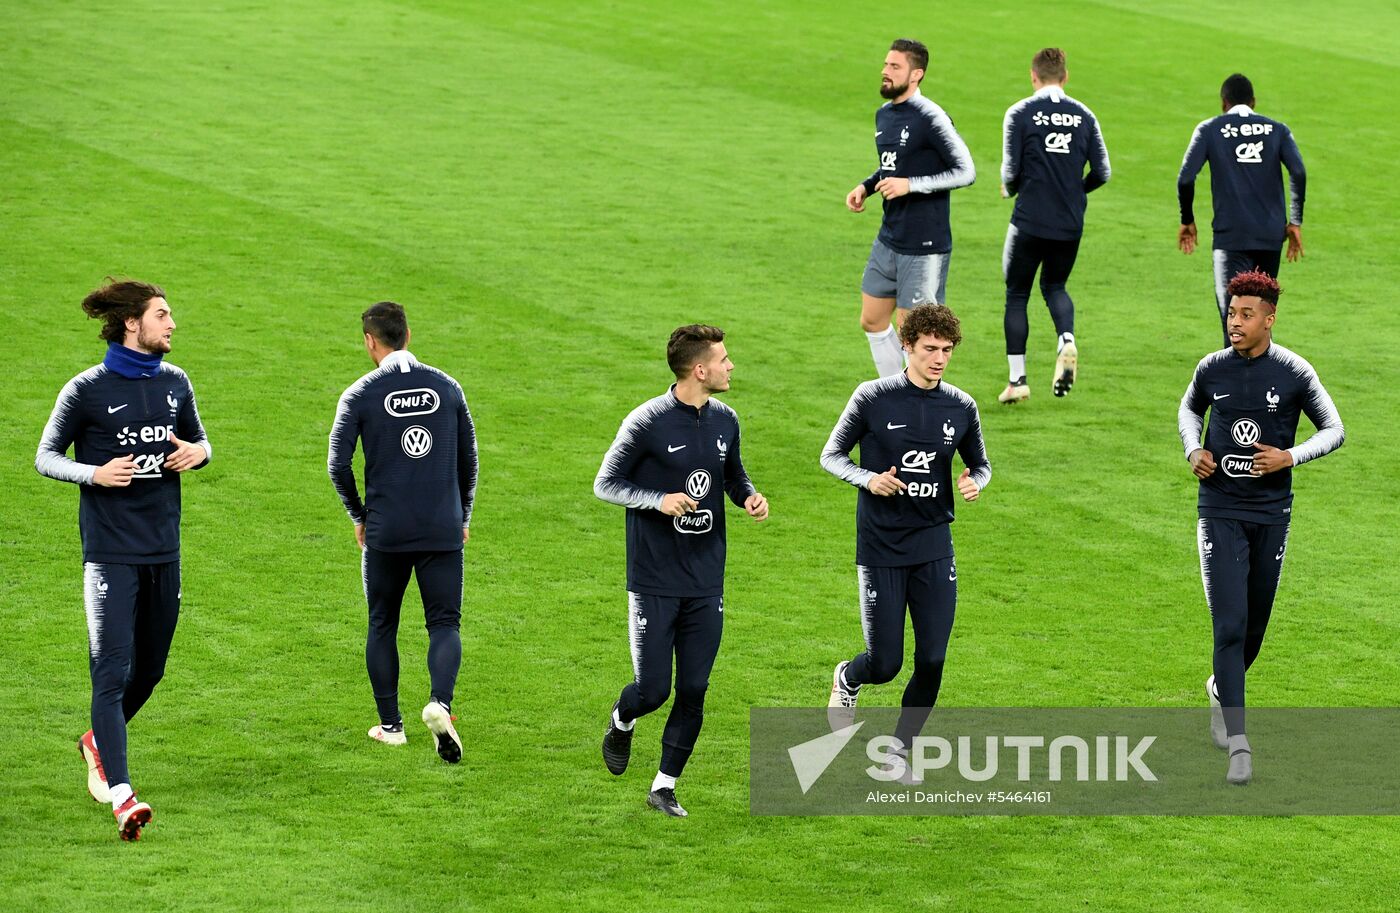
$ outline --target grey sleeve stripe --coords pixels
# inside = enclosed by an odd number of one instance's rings
[[[1012,142],[1015,124],[1017,118],[1026,105],[1028,100],[1023,100],[1008,108],[1005,114],[1003,124],[1003,156],[1001,170],[1001,179],[1003,183],[1013,183],[1018,176],[1012,165],[1013,157]]]
[[[945,145],[953,164],[950,169],[934,175],[916,176],[910,179],[910,193],[932,193],[972,185],[975,180],[975,167],[968,148],[943,110],[926,99],[921,109],[930,122],[931,128]]]
[[[856,389],[830,435],[821,453],[820,462],[821,467],[843,481],[863,489],[876,474],[857,465],[849,456],[857,441],[855,430],[859,423],[862,406],[866,398],[868,387],[864,383]]]
[[[38,473],[53,479],[80,484],[93,484],[97,466],[77,462],[66,455],[67,448],[73,441],[80,387],[98,373],[99,368],[94,368],[70,380],[61,390],[44,430],[36,453],[35,466]]]
[[[625,418],[596,475],[594,485],[595,496],[602,500],[632,509],[659,509],[666,493],[635,485],[625,476],[635,461],[635,455],[641,443],[642,436],[653,420],[668,408],[668,393],[642,404]]]
[[[364,522],[364,508],[360,498],[352,467],[353,454],[357,434],[353,424],[354,407],[370,375],[366,375],[345,391],[338,403],[335,418],[329,435],[327,468],[334,487],[350,519],[357,524]]]
[[[1194,451],[1202,447],[1202,435],[1204,428],[1204,416],[1195,412],[1191,406],[1195,398],[1195,376],[1187,389],[1180,403],[1178,413],[1178,430],[1185,457],[1189,458]]]
[[[1180,402],[1178,412],[1178,430],[1185,457],[1189,459],[1191,454],[1202,447],[1202,437],[1204,429],[1204,413],[1195,411],[1194,405],[1198,397],[1197,384],[1202,368],[1205,364],[1204,358],[1199,364]]]
[[[1326,455],[1341,447],[1345,439],[1345,429],[1333,401],[1321,383],[1317,373],[1307,361],[1288,350],[1277,347],[1284,362],[1307,383],[1307,392],[1301,409],[1318,430],[1306,440],[1288,449],[1296,466]]]

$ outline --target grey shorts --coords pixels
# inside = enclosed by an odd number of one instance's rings
[[[876,298],[895,298],[898,308],[907,309],[924,302],[945,303],[946,282],[950,252],[930,254],[912,255],[897,253],[880,242],[877,237],[872,246],[870,256],[862,278],[861,292]]]

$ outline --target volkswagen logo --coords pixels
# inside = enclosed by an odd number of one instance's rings
[[[708,493],[710,489],[710,474],[704,469],[692,472],[686,481],[686,491],[696,501],[702,500]]]
[[[429,431],[422,426],[414,425],[406,429],[401,436],[401,444],[404,451],[411,458],[420,458],[429,453],[432,447],[432,437]]]
[[[1260,440],[1260,427],[1253,419],[1243,418],[1238,420],[1232,425],[1231,432],[1232,437],[1236,443],[1243,447],[1250,447]]]

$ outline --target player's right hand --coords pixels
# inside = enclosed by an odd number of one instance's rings
[[[1194,475],[1200,479],[1206,479],[1215,472],[1216,464],[1212,454],[1203,448],[1199,448],[1190,455],[1189,461]]]
[[[358,547],[363,551],[366,546],[366,528],[364,523],[356,523],[354,527],[355,533],[355,537]]]
[[[97,468],[94,475],[94,483],[104,487],[125,487],[130,485],[135,468],[134,455],[129,455],[114,458],[104,465]]]
[[[859,184],[851,191],[847,194],[845,202],[848,209],[853,212],[864,212],[864,202],[867,195],[863,184]]]
[[[1290,223],[1286,228],[1287,247],[1286,256],[1288,262],[1295,262],[1304,255],[1301,232],[1301,225]]]
[[[663,514],[678,517],[698,508],[698,502],[684,493],[677,492],[664,495],[660,509]]]
[[[1196,248],[1198,235],[1196,227],[1194,223],[1180,225],[1178,236],[1178,247],[1183,253],[1192,254]]]
[[[907,485],[896,477],[897,467],[892,466],[887,472],[876,475],[870,478],[866,485],[867,489],[874,494],[882,496],[894,495],[907,489]]]

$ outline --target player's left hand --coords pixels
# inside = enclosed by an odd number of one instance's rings
[[[909,178],[889,177],[880,180],[875,186],[875,191],[880,194],[887,200],[893,199],[909,194]]]
[[[366,548],[366,529],[365,525],[361,523],[357,523],[354,527],[355,531],[355,536],[358,547],[362,550]]]
[[[1257,441],[1254,445],[1257,451],[1253,459],[1253,475],[1260,476],[1291,467],[1293,463],[1293,458],[1290,452]]]
[[[1005,183],[1000,183],[1000,194],[1001,198],[1005,199],[1009,199],[1010,195],[1008,191]]]
[[[1189,223],[1180,225],[1178,236],[1178,247],[1184,253],[1189,255],[1196,249],[1198,236],[1196,227],[1194,223]]]
[[[468,542],[469,538],[469,528],[464,526],[463,529],[463,541],[464,545]]]
[[[748,514],[754,518],[756,522],[761,522],[767,519],[769,514],[769,507],[765,497],[758,492],[749,496],[744,503],[744,508]]]
[[[1301,225],[1289,223],[1286,228],[1287,249],[1286,256],[1288,262],[1295,262],[1304,255],[1301,233]]]
[[[980,488],[975,481],[970,478],[970,469],[965,468],[956,481],[958,489],[965,501],[970,502],[977,500],[980,494]]]
[[[175,445],[176,449],[164,462],[164,467],[176,472],[182,472],[202,464],[207,459],[207,453],[201,445],[182,441],[172,433],[169,440]]]

